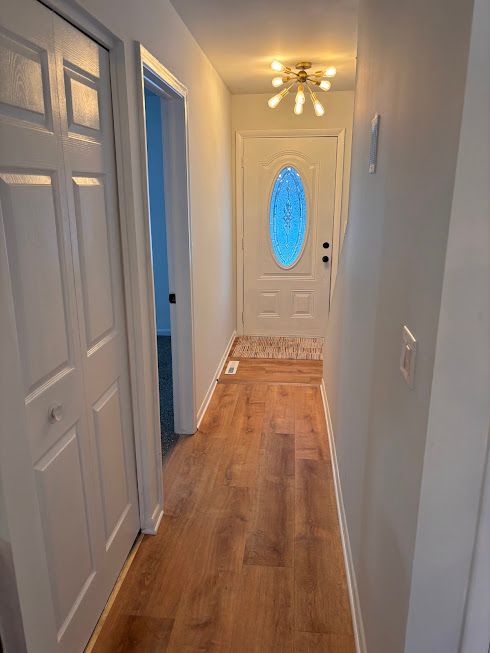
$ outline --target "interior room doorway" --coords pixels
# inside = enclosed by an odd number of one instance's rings
[[[162,98],[145,86],[145,108],[146,142],[148,177],[148,187],[154,294],[158,367],[158,380],[160,407],[160,420],[162,451],[163,455],[169,453],[178,436],[175,434],[173,402],[170,304],[168,253],[167,249],[168,245],[165,210],[164,157]]]
[[[154,345],[151,363],[153,377],[152,402],[155,412],[155,423],[160,430],[163,453],[168,452],[177,438],[177,434],[193,434],[196,428],[194,356],[190,219],[188,195],[187,90],[163,65],[139,45],[141,84],[141,138],[142,152],[147,165],[143,167],[143,182],[148,191],[145,203],[146,218],[147,275],[154,292],[148,299],[150,324]]]

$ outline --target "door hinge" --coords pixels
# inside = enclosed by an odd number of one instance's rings
[[[170,293],[169,296],[169,303],[172,304],[176,304],[176,297],[175,293]]]
[[[244,237],[242,235],[241,243],[242,249],[244,252]]]

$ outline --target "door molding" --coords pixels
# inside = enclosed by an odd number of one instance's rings
[[[345,128],[332,128],[328,129],[262,130],[236,130],[235,145],[235,195],[236,247],[236,281],[237,311],[236,318],[238,335],[243,334],[244,282],[244,199],[243,176],[243,157],[245,140],[252,138],[284,138],[329,137],[337,139],[337,153],[335,179],[333,236],[332,243],[332,259],[330,293],[331,300],[338,266],[341,231],[342,193],[345,143]]]

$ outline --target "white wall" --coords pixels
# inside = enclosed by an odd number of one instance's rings
[[[189,124],[190,204],[192,220],[192,244],[195,354],[196,366],[196,404],[198,408],[204,398],[218,364],[235,326],[234,301],[235,303],[232,236],[231,171],[231,118],[230,93],[168,0],[148,0],[143,4],[129,0],[81,0],[80,5],[125,43],[127,57],[126,68],[129,85],[129,115],[136,205],[142,206],[142,190],[139,175],[140,158],[136,92],[135,41],[139,41],[189,89]]]
[[[301,129],[316,129],[345,128],[344,178],[342,200],[341,233],[344,233],[348,212],[349,183],[351,162],[352,134],[352,128],[354,105],[354,91],[332,91],[322,94],[321,98],[326,110],[323,117],[318,117],[314,114],[312,106],[307,105],[302,115],[296,116],[293,112],[293,106],[292,99],[288,97],[274,110],[269,109],[267,102],[274,92],[271,86],[271,93],[265,94],[241,94],[232,96],[232,115],[233,149],[235,145],[235,133],[239,130]]]
[[[369,653],[401,653],[404,648],[416,530],[448,230],[456,165],[472,6],[472,0],[419,0],[403,3],[386,0],[361,0],[359,21],[358,72],[353,144],[349,219],[332,304],[325,355],[325,380],[338,458],[343,496]],[[410,391],[399,372],[402,325],[407,324],[419,342],[415,387]],[[378,167],[376,175],[368,175],[370,120],[377,111],[381,114]],[[441,653],[437,651],[419,649],[418,653]]]
[[[490,417],[490,77],[490,3],[486,0],[475,0],[475,5],[459,151],[446,257],[442,296],[420,500],[406,646],[406,653],[457,651],[459,646],[479,512],[481,488],[486,458]],[[490,584],[481,596],[488,633],[490,616]],[[490,550],[486,550],[486,560],[480,572],[490,579]],[[484,647],[469,650],[487,652],[488,638]]]
[[[487,461],[483,487],[480,515],[472,565],[470,581],[467,594],[467,602],[460,653],[473,653],[477,651],[485,651],[485,647],[489,648],[490,638],[490,566],[489,562],[490,542],[490,449],[487,455]]]

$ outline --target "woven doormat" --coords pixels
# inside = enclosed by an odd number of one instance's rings
[[[235,340],[231,353],[231,357],[244,358],[279,359],[306,360],[323,360],[323,338],[279,337],[257,336],[238,336]]]

